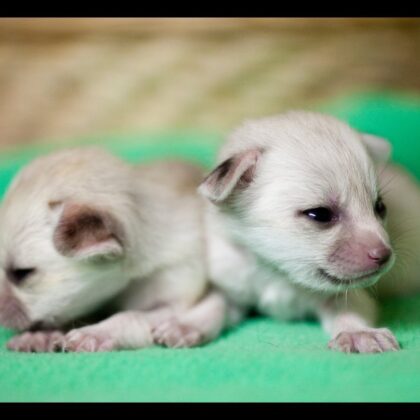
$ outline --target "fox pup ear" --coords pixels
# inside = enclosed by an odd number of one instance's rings
[[[384,163],[388,161],[391,155],[392,151],[392,147],[388,140],[383,138],[368,134],[362,134],[362,140],[374,162],[379,163]]]
[[[226,160],[214,169],[204,180],[199,187],[198,191],[205,197],[215,203],[223,202],[236,188],[243,188],[249,185],[253,180],[255,173],[256,164],[261,155],[261,151],[257,149],[239,153]]]
[[[124,252],[122,244],[122,230],[113,216],[106,211],[97,209],[88,205],[72,203],[50,202],[49,207],[56,209],[60,206],[61,214],[53,235],[53,242],[55,247],[59,253],[65,256],[81,260],[111,260],[116,259],[122,256]]]

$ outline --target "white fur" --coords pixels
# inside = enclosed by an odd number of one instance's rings
[[[398,349],[398,344],[387,329],[377,330],[373,328],[377,315],[376,303],[363,288],[376,284],[382,274],[393,266],[394,255],[380,272],[376,272],[359,282],[353,280],[359,276],[353,266],[357,261],[356,256],[348,262],[345,255],[335,259],[330,256],[341,241],[363,242],[363,238],[370,237],[388,247],[394,245],[398,263],[379,283],[379,292],[391,294],[420,290],[418,252],[420,248],[420,225],[417,221],[420,208],[420,190],[413,180],[391,167],[385,170],[377,165],[383,164],[389,156],[390,146],[384,139],[359,133],[332,117],[315,113],[294,111],[278,116],[247,121],[234,131],[220,152],[219,163],[233,158],[232,171],[239,171],[226,178],[231,181],[241,179],[240,164],[235,161],[251,151],[260,153],[252,173],[252,181],[248,177],[235,189],[227,180],[224,185],[216,170],[206,178],[199,190],[210,202],[206,211],[210,278],[231,300],[244,309],[255,307],[261,312],[279,319],[294,319],[312,315],[320,318],[326,331],[333,337],[329,347],[344,351],[372,352]],[[329,202],[336,203],[344,217],[332,227],[324,230],[298,212],[321,206]],[[388,207],[390,231],[393,235],[390,240],[385,224],[374,211],[375,201],[380,191],[380,182],[377,175],[382,173],[381,182],[387,175],[394,178],[384,189],[384,200]],[[318,273],[320,268],[350,283],[334,284]],[[402,233],[408,226],[411,230],[408,237]],[[400,242],[406,247],[405,251],[398,252]]]
[[[70,332],[61,345],[65,348],[77,351],[94,351],[104,349],[141,347],[153,343],[152,330],[175,314],[185,312],[203,296],[206,287],[202,209],[202,203],[195,191],[202,174],[193,165],[172,162],[138,166],[131,166],[99,149],[83,148],[58,152],[37,159],[21,171],[10,187],[1,209],[0,226],[0,265],[3,269],[1,293],[8,293],[22,304],[28,317],[25,329],[37,322],[57,328],[91,312],[109,300],[117,298],[120,312],[101,323]],[[78,203],[105,210],[117,219],[124,234],[122,244],[113,239],[93,245],[71,256],[65,256],[56,249],[52,238],[67,203]],[[35,268],[36,272],[23,281],[21,285],[12,284],[4,271],[11,263],[16,268]],[[30,350],[40,335],[27,333],[22,340],[15,339],[9,347],[15,350]],[[3,315],[3,323],[14,327],[14,320]],[[108,257],[96,262],[97,255]]]

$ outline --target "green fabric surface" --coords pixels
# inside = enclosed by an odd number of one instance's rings
[[[371,355],[346,355],[326,350],[328,338],[317,322],[282,323],[262,318],[252,318],[205,347],[193,349],[166,349],[157,347],[133,351],[92,354],[28,354],[7,352],[5,342],[14,333],[0,328],[0,401],[420,401],[420,297],[388,300],[384,303],[381,324],[391,327],[403,347],[401,352]],[[420,179],[420,98],[407,95],[381,94],[372,93],[346,98],[318,108],[348,121],[356,128],[387,137],[394,144],[394,160],[404,165]],[[183,157],[209,166],[213,161],[218,143],[223,139],[220,133],[184,133],[149,133],[111,136],[101,140],[109,149],[130,161],[143,161],[170,156]],[[52,149],[46,145],[13,151],[0,157],[0,195],[4,191],[11,178],[19,168],[36,155]],[[84,138],[71,144],[85,142]]]

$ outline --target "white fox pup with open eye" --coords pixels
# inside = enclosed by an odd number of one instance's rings
[[[310,112],[293,111],[277,116],[248,121],[234,131],[221,151],[218,165],[206,178],[198,190],[208,199],[207,228],[210,277],[214,284],[224,291],[232,306],[244,310],[255,308],[262,313],[283,320],[314,316],[320,319],[326,331],[331,335],[330,348],[346,352],[369,353],[400,349],[394,334],[386,328],[374,328],[378,312],[376,302],[364,288],[378,283],[379,293],[402,294],[420,289],[420,258],[416,258],[420,248],[420,225],[417,221],[420,208],[420,191],[414,180],[397,168],[384,165],[390,155],[390,145],[383,139],[359,133],[332,117]],[[408,228],[411,232],[408,238],[403,235]],[[408,247],[408,252],[397,253]],[[398,261],[394,266],[396,253]]]
[[[146,347],[157,341],[173,347],[196,345],[211,338],[204,328],[166,329],[174,315],[184,314],[200,321],[200,311],[224,313],[218,306],[224,302],[214,293],[206,291],[204,236],[202,213],[202,198],[196,194],[196,188],[202,178],[201,171],[192,165],[174,162],[135,166],[127,164],[99,149],[82,148],[58,152],[35,160],[20,172],[11,185],[0,210],[0,324],[22,331],[30,330],[11,339],[7,348],[19,351],[51,351],[59,347],[72,351],[97,351]],[[112,316],[98,323],[72,330],[66,334],[61,328],[110,301],[117,308]],[[154,331],[159,332],[159,340],[153,338]]]

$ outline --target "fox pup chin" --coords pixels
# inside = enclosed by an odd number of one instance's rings
[[[166,162],[135,166],[127,164],[102,150],[94,148],[81,148],[57,152],[34,160],[17,175],[9,189],[0,210],[0,324],[24,332],[12,338],[7,345],[11,351],[99,351],[140,348],[156,343],[177,347],[197,345],[210,339],[214,330],[208,335],[200,317],[201,306],[211,315],[214,309],[223,314],[219,306],[223,300],[207,289],[206,279],[202,199],[195,193],[202,176],[200,170],[193,165],[176,162]],[[110,317],[91,325],[68,330],[73,321],[93,312],[111,300],[116,310]],[[194,318],[188,327],[174,328],[170,320],[181,315]]]
[[[340,351],[366,353],[399,350],[399,344],[389,328],[375,328],[378,312],[376,299],[370,295],[368,288],[376,284],[376,295],[400,295],[420,291],[420,225],[418,216],[420,209],[420,190],[414,179],[397,167],[387,164],[391,149],[387,140],[358,132],[333,117],[311,112],[293,111],[281,115],[247,121],[234,130],[220,151],[219,163],[201,184],[199,191],[208,201],[206,214],[209,276],[212,282],[223,291],[231,307],[244,314],[251,308],[282,321],[316,316],[330,336],[329,348]]]

